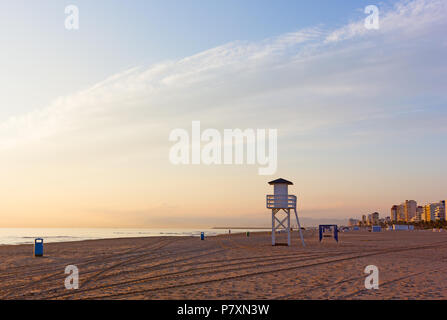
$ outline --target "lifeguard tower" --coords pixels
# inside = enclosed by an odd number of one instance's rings
[[[291,237],[290,216],[291,210],[294,210],[300,236],[303,246],[305,246],[304,240],[298,216],[296,208],[297,198],[295,195],[288,195],[288,186],[294,183],[281,178],[268,183],[274,186],[274,195],[266,195],[266,205],[268,209],[272,209],[272,245],[276,246],[275,237],[275,232],[278,231],[285,230],[288,235],[288,240],[287,245],[291,246]],[[286,216],[282,216],[282,220],[278,217],[280,212],[284,212]]]

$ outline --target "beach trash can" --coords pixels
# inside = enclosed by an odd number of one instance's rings
[[[204,232],[201,232],[201,237],[200,235],[201,240],[204,240],[205,237]]]
[[[43,256],[43,239],[41,238],[36,238],[35,241],[34,250],[34,254],[36,257],[40,257]]]
[[[248,230],[246,233],[246,237],[249,237],[250,236],[250,232]]]

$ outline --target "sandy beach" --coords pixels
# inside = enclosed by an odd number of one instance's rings
[[[319,244],[316,231],[305,231],[306,248],[301,247],[298,234],[294,231],[292,247],[272,246],[269,233],[236,234],[208,237],[203,241],[196,237],[160,237],[113,239],[45,244],[45,256],[40,258],[33,257],[33,245],[0,246],[0,299],[7,299],[447,299],[447,233],[436,233],[429,231],[411,231],[371,233],[367,232],[357,232],[341,233],[339,245],[329,237]],[[379,269],[380,288],[376,290],[366,290],[364,268],[368,265],[376,265]],[[79,270],[79,290],[66,290],[64,284],[66,275],[64,271],[67,265],[76,265]],[[285,235],[278,235],[279,242],[286,242]]]

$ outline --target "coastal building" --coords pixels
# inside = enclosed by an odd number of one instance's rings
[[[367,219],[367,225],[372,225],[372,214],[368,214]]]
[[[372,225],[378,225],[379,223],[379,213],[377,212],[375,212],[371,214]]]
[[[391,221],[403,221],[407,222],[412,221],[418,221],[417,212],[417,202],[414,200],[407,200],[399,205],[393,205],[391,209],[391,218],[390,216]]]
[[[429,222],[431,221],[435,221],[435,213],[436,205],[432,203],[433,204],[429,204],[425,205],[424,210],[425,221]]]
[[[391,221],[398,221],[398,207],[397,205],[393,205],[391,209],[391,218],[390,216]]]
[[[437,221],[435,220],[445,221],[446,219],[445,204],[445,200],[441,200],[440,202],[427,204],[424,208],[424,221]]]
[[[438,220],[445,221],[446,217],[445,210],[445,200],[441,200],[440,202],[436,203],[434,215],[436,220]]]
[[[391,215],[381,219],[380,220],[378,211],[367,215],[362,215],[361,221],[353,218],[349,219],[349,226],[374,226],[402,222],[409,222],[434,221],[438,220],[446,222],[447,218],[445,199],[435,203],[431,203],[424,206],[418,206],[416,200],[407,200],[399,205],[393,205],[390,211]]]
[[[424,207],[422,206],[418,206],[416,210],[416,216],[414,221],[417,222],[419,222],[423,220],[424,218]]]
[[[441,206],[443,211],[443,219],[444,221],[447,220],[446,208],[445,201],[446,200],[441,200],[440,203]]]
[[[412,220],[416,215],[417,207],[417,202],[414,200],[407,200],[402,204],[404,207],[404,221],[408,222]]]
[[[400,204],[399,206],[398,204],[397,213],[397,221],[405,221],[405,211],[404,204]]]

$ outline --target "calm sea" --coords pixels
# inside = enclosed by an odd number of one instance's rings
[[[35,238],[43,238],[45,243],[54,242],[80,241],[84,240],[95,239],[138,237],[165,236],[200,236],[200,232],[205,232],[205,236],[210,236],[228,233],[228,230],[214,229],[122,229],[92,228],[4,228],[0,228],[0,245],[23,244],[33,244]],[[249,229],[245,230],[231,230],[232,233],[250,231],[254,231]]]

